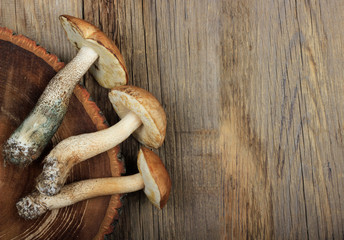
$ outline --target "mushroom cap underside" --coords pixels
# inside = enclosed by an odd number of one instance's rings
[[[68,38],[76,48],[87,47],[92,48],[97,53],[99,57],[89,70],[93,76],[101,86],[109,89],[118,86],[127,84],[128,80],[128,75],[124,60],[119,50],[113,42],[99,29],[93,25],[81,19],[66,15],[60,15],[60,21],[66,33]]]
[[[153,204],[160,209],[164,207],[168,200],[171,188],[171,180],[167,171],[163,163],[159,157],[153,152],[147,148],[141,147],[139,152],[137,161],[138,167],[143,179],[145,186],[144,191],[146,195]]]
[[[131,111],[135,113],[141,120],[142,124],[133,134],[136,139],[141,143],[147,146],[155,148],[159,148],[162,144],[164,140],[166,132],[166,114],[158,100],[149,92],[141,88],[133,86],[128,85],[124,86],[120,86],[113,89],[109,92],[109,98],[115,110],[120,118],[122,118]]]

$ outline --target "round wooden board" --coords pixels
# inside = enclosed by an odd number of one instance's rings
[[[43,154],[41,158],[25,169],[10,165],[4,166],[2,156],[0,164],[0,239],[103,239],[105,234],[112,232],[111,222],[118,217],[118,210],[121,206],[120,195],[100,197],[81,202],[72,206],[58,210],[54,210],[45,214],[36,220],[26,221],[19,217],[16,210],[15,203],[22,197],[34,190],[34,180],[42,169],[42,159],[58,142],[70,136],[88,132],[93,132],[107,127],[106,122],[95,103],[91,101],[88,92],[82,86],[77,86],[74,91],[67,114],[60,128]],[[41,47],[37,46],[35,42],[21,35],[14,35],[10,29],[0,27],[0,148],[2,152],[2,144],[27,116],[35,104],[48,82],[63,65],[54,55],[48,53]],[[74,167],[68,181],[69,182],[98,177],[119,176],[124,172],[124,166],[117,156],[119,152],[119,146],[105,153],[99,155]]]

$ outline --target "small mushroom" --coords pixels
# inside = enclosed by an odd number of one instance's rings
[[[23,166],[30,164],[33,160],[37,159],[60,125],[67,110],[70,98],[76,85],[89,68],[92,74],[102,87],[109,88],[127,83],[127,73],[123,58],[119,51],[113,42],[106,37],[98,28],[80,19],[65,15],[62,15],[60,20],[69,38],[76,47],[80,49],[76,57],[54,76],[39,99],[34,109],[30,114],[14,132],[6,142],[3,147],[3,153],[5,162]]]
[[[164,140],[166,131],[166,116],[164,111],[158,100],[151,94],[145,90],[134,86],[127,85],[114,88],[109,94],[109,98],[115,110],[121,119],[118,123],[107,129],[95,132],[70,137],[60,142],[46,157],[44,161],[43,171],[36,179],[37,182],[36,187],[39,192],[50,196],[58,193],[65,182],[71,169],[74,165],[110,149],[116,146],[125,140],[133,133],[137,140],[143,144],[150,147],[157,148],[161,146]]]
[[[139,173],[130,176],[103,178],[86,180],[70,184],[63,187],[60,193],[54,196],[48,196],[38,193],[37,191],[19,200],[19,201],[16,205],[19,215],[26,219],[35,219],[47,211],[64,207],[74,204],[80,201],[95,197],[109,195],[133,192],[143,189],[148,198],[157,208],[161,209],[164,207],[168,200],[171,188],[171,180],[162,162],[158,156],[147,148],[141,147],[138,156],[137,164],[138,164]]]

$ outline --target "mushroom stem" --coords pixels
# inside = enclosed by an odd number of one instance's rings
[[[61,192],[59,194],[52,196],[48,196],[35,192],[23,198],[16,204],[19,215],[26,219],[34,219],[48,210],[51,210],[65,207],[76,203],[80,201],[96,197],[137,191],[144,188],[144,184],[143,179],[140,173],[129,176],[103,178],[86,180],[70,184],[62,188]]]
[[[70,98],[76,85],[80,79],[94,62],[98,56],[96,52],[90,48],[86,47],[82,47],[74,59],[68,64],[52,78],[45,90],[39,99],[35,107],[28,117],[23,122],[14,132],[4,145],[3,150],[4,160],[13,164],[24,166],[30,164],[33,160],[37,159],[51,138],[57,130],[67,110]]]
[[[131,135],[137,128],[141,126],[142,122],[140,118],[133,112],[129,112],[124,118],[114,125],[106,129],[99,131],[91,133],[83,134],[65,139],[62,143],[62,148],[58,147],[57,149],[56,156],[62,156],[61,160],[66,160],[75,159],[78,161],[73,163],[75,164],[99,154],[104,152],[116,146],[121,143]],[[67,150],[65,146],[70,146]]]
[[[51,79],[52,84],[47,85],[47,88],[53,90],[54,96],[56,100],[69,101],[70,98],[76,85],[80,80],[82,76],[84,76],[87,71],[97,59],[98,55],[92,48],[86,47],[82,47],[74,58],[63,68]],[[51,95],[51,92],[45,91],[42,96],[48,95],[47,94]],[[48,96],[49,101],[51,101],[51,96]]]
[[[164,207],[168,200],[171,188],[171,180],[167,171],[161,159],[153,152],[145,147],[141,147],[137,159],[137,164],[139,173],[130,176],[122,177],[116,177],[93,179],[73,183],[62,188],[61,192],[59,194],[52,196],[47,196],[36,191],[23,198],[16,204],[19,215],[27,219],[33,219],[44,213],[48,210],[64,207],[89,198],[120,193],[127,193],[139,190],[144,188],[144,192],[153,205],[160,209]]]
[[[62,69],[52,78],[51,83],[47,86],[47,90],[51,89],[52,92],[48,91],[44,91],[42,96],[47,95],[48,101],[51,101],[51,94],[53,91],[55,101],[63,99],[62,102],[69,101],[71,95],[76,85],[80,80],[81,78],[88,70],[97,59],[99,55],[91,48],[83,46],[78,52],[76,56]]]
[[[68,176],[69,171],[74,165],[110,149],[118,145],[130,136],[135,130],[141,126],[142,122],[140,118],[133,112],[130,112],[116,124],[109,128],[92,133],[78,135],[70,137],[60,142],[49,154],[45,159],[45,162],[42,173],[37,178],[37,183],[36,187],[38,191],[47,195],[54,195],[59,192],[61,188],[64,184]]]

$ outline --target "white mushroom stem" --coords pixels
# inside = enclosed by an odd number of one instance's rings
[[[124,118],[114,125],[106,129],[99,131],[91,133],[83,134],[76,136],[71,137],[64,140],[56,146],[55,150],[53,150],[55,158],[58,156],[59,162],[64,161],[69,161],[71,158],[76,160],[75,164],[90,158],[94,156],[104,152],[116,146],[128,138],[137,128],[141,126],[142,122],[140,118],[133,112],[129,112]]]
[[[138,173],[130,176],[103,178],[86,180],[70,184],[62,188],[60,193],[54,196],[48,196],[35,192],[21,199],[16,205],[20,216],[27,219],[34,219],[48,210],[51,210],[65,207],[87,199],[102,196],[133,192],[144,188],[144,184],[143,179],[140,173]]]
[[[67,110],[70,98],[77,83],[99,56],[93,49],[86,47],[82,47],[74,59],[69,63],[53,77],[39,99],[35,107],[31,113],[20,126],[16,130],[6,142],[3,149],[4,156],[4,160],[13,164],[24,166],[28,165],[39,156],[58,128]]]
[[[49,195],[54,195],[58,193],[65,182],[68,176],[70,170],[74,165],[110,149],[118,145],[130,136],[135,130],[141,126],[142,122],[140,118],[133,112],[130,112],[116,124],[109,128],[99,131],[93,133],[83,134],[76,136],[70,137],[60,142],[49,154],[45,159],[45,162],[42,173],[38,176],[36,188],[42,193]]]
[[[51,88],[51,92],[44,91],[44,93],[56,95],[60,100],[62,96],[70,96],[74,89],[76,85],[80,80],[81,78],[88,70],[97,59],[98,55],[92,48],[86,47],[82,47],[74,58],[62,69],[55,75],[51,81],[54,81],[54,85],[50,86],[48,85],[47,89]],[[48,95],[49,99],[52,97]],[[58,80],[55,82],[54,80]]]

